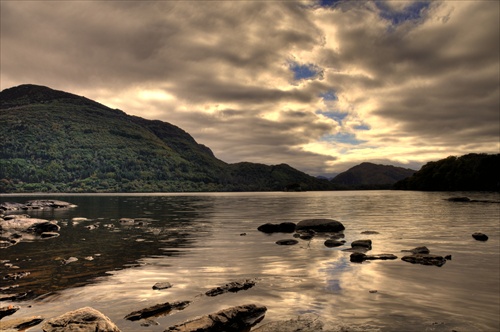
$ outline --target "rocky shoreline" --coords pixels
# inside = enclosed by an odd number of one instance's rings
[[[220,331],[233,332],[262,332],[279,331],[286,332],[299,331],[304,332],[323,331],[324,324],[321,317],[311,314],[301,315],[288,320],[263,322],[267,308],[263,305],[251,303],[244,304],[227,308],[168,327],[164,332],[216,332]],[[372,240],[367,238],[346,240],[343,232],[345,228],[341,222],[331,219],[305,219],[296,224],[291,222],[276,224],[268,223],[260,226],[256,229],[264,234],[280,233],[292,236],[276,241],[276,245],[294,245],[301,241],[309,241],[315,238],[323,239],[326,248],[338,248],[350,243],[350,247],[342,250],[350,254],[350,263],[361,264],[366,261],[377,260],[394,260],[399,257],[393,253],[367,254],[372,248]],[[69,202],[39,200],[25,203],[1,203],[0,211],[4,213],[0,216],[0,249],[9,247],[27,239],[48,239],[59,236],[60,221],[32,218],[28,215],[4,214],[13,211],[27,211],[31,209],[70,208],[75,206]],[[90,307],[80,308],[57,317],[45,318],[40,316],[12,319],[3,319],[19,311],[20,307],[12,304],[0,307],[0,331],[22,331],[41,324],[42,330],[46,332],[73,331],[121,331],[104,313]],[[141,326],[146,327],[151,324],[155,324],[154,318],[168,315],[174,312],[187,309],[194,299],[186,299],[178,301],[161,303],[125,314],[124,319],[141,322]],[[402,262],[440,267],[452,258],[451,254],[441,255],[430,254],[428,247],[423,246],[403,251]],[[258,286],[258,280],[252,279],[230,281],[220,286],[209,289],[198,296],[212,297],[244,291]],[[29,271],[18,271],[1,276],[5,281],[9,281],[12,285],[0,289],[0,301],[14,303],[26,299],[28,294],[17,294],[7,293],[15,289],[15,281],[29,275]],[[138,225],[143,226],[146,221],[123,217],[119,222],[125,225]],[[176,286],[162,280],[151,287],[157,290],[167,289]],[[475,231],[471,236],[478,241],[488,241],[488,235]],[[369,230],[360,233],[365,236],[379,233],[375,231]],[[69,264],[79,258],[70,257],[62,263]],[[97,228],[99,224],[85,226],[90,230]],[[12,262],[0,261],[6,266]],[[455,200],[449,200],[463,203],[463,199]],[[261,322],[265,324],[254,327]]]

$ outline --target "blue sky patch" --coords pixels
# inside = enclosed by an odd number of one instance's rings
[[[328,134],[329,135],[324,135],[321,139],[322,141],[342,143],[353,145],[358,145],[366,142],[367,141],[359,140],[357,139],[355,134],[349,133],[338,133],[334,135]]]
[[[319,0],[319,5],[322,7],[334,7],[339,3],[345,1],[343,0]]]
[[[375,1],[376,6],[380,11],[380,16],[385,19],[390,21],[394,25],[398,25],[407,21],[411,21],[421,19],[425,11],[430,5],[430,1],[417,1],[412,3],[401,11],[394,10],[394,9],[389,7],[384,1]]]
[[[334,101],[338,100],[338,98],[334,90],[330,90],[326,92],[320,94],[320,97],[326,101]]]
[[[296,62],[291,62],[290,65],[290,69],[294,74],[294,80],[312,79],[316,77],[323,72],[323,70],[317,66],[313,64],[302,64],[302,65]]]
[[[315,113],[323,115],[338,122],[339,124],[347,117],[348,113],[345,113],[333,111],[318,111]]]
[[[361,124],[361,125],[354,126],[354,129],[359,130],[370,130],[371,128],[370,126],[365,124]]]

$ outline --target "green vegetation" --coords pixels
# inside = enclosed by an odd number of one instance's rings
[[[500,191],[500,154],[491,155],[485,154],[469,154],[459,157],[451,156],[441,160],[427,163],[414,175],[395,184],[394,189],[429,191]]]
[[[229,165],[216,158],[209,148],[197,143],[189,134],[177,127],[165,122],[148,120],[126,114],[119,110],[114,110],[86,98],[40,86],[24,85],[0,92],[0,121],[2,125],[0,131],[0,192],[161,192],[214,191],[317,190],[331,189],[329,181],[319,180],[286,165],[270,166],[247,163]]]

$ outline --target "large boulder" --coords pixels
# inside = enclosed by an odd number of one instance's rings
[[[64,314],[58,317],[50,319],[42,325],[42,330],[45,332],[63,332],[67,331],[78,332],[118,332],[120,331],[116,325],[106,316],[97,310],[89,307],[84,307]]]
[[[264,306],[260,306],[253,304],[248,304],[240,306],[231,307],[181,324],[169,327],[166,331],[179,332],[236,332],[247,331],[263,319],[267,308]]]
[[[296,231],[313,230],[316,232],[339,232],[345,229],[344,225],[340,222],[332,219],[307,219],[299,222],[296,226]]]

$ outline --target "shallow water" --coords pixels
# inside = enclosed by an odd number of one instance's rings
[[[0,195],[0,201],[24,202],[30,199],[58,199],[78,204],[75,209],[30,211],[30,216],[58,220],[63,224],[58,238],[21,243],[0,251],[0,260],[8,260],[30,275],[15,282],[20,285],[16,292],[33,290],[37,298],[15,303],[23,308],[5,319],[41,315],[48,318],[85,306],[92,306],[107,315],[124,331],[162,331],[171,325],[234,305],[253,303],[265,305],[268,309],[263,323],[290,318],[303,313],[319,314],[325,323],[325,330],[342,331],[498,331],[500,327],[500,204],[447,202],[446,197],[467,196],[473,199],[500,201],[499,195],[494,193],[452,193],[385,191],[356,191],[350,192],[170,194],[58,195]],[[291,234],[264,234],[255,229],[265,222],[299,221],[308,218],[333,218],[344,223],[346,246],[328,249],[323,243],[326,238],[316,237],[293,246],[277,246],[275,240],[291,238]],[[131,322],[122,318],[128,313],[160,303],[179,300],[194,301],[184,310],[154,319],[159,325],[141,326],[141,322]],[[426,245],[435,254],[453,256],[443,267],[415,265],[400,260],[401,250]],[[366,238],[373,240],[373,248],[368,254],[392,253],[398,256],[398,260],[351,263],[346,249],[352,241]],[[207,289],[240,279],[256,279],[257,285],[249,290],[212,297],[201,296]],[[144,218],[144,225],[123,225],[119,218]],[[0,287],[14,284],[1,276],[15,271],[2,266],[0,272]],[[173,288],[159,291],[151,289],[155,282],[172,282]],[[483,242],[474,240],[470,235],[478,231],[487,234],[490,240]],[[77,256],[78,261],[64,265],[61,260]],[[86,217],[88,221],[72,223],[73,217]],[[376,231],[380,234],[364,235],[362,231]],[[85,226],[99,224],[97,229],[89,230]],[[29,330],[40,331],[40,325]],[[12,303],[2,302],[0,307]]]

